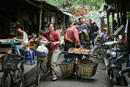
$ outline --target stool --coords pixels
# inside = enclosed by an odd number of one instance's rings
[[[32,64],[36,62],[35,61],[34,52],[32,51],[26,51],[25,50],[24,55],[23,63],[30,62],[31,62],[31,65],[34,65]],[[27,59],[28,53],[30,54],[30,60]]]

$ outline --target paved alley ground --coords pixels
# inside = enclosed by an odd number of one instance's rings
[[[104,68],[105,68],[103,64],[104,63],[99,62],[98,69],[97,67],[97,72],[95,76],[91,77],[87,78],[89,77],[82,77],[82,79],[80,80],[77,79],[76,76],[62,76],[60,70],[58,66],[58,72],[60,76],[58,80],[54,82],[51,81],[51,76],[50,76],[47,74],[42,76],[41,79],[40,83],[38,87],[111,87],[110,84],[110,82],[105,70],[101,70]],[[25,87],[35,87],[35,76],[34,78],[34,82],[30,85],[26,85]],[[63,60],[63,55],[62,55],[58,58],[58,62],[61,62],[59,61]]]

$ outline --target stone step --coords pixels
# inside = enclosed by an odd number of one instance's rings
[[[35,61],[35,64],[31,65],[31,63],[28,63],[24,64],[24,83],[30,83],[32,79],[32,76],[33,78],[36,73],[37,65]]]

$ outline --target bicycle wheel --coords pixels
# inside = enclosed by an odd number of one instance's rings
[[[40,67],[41,65],[40,61],[37,66],[37,71],[36,82],[36,86],[38,86],[40,81],[40,77],[41,69]]]
[[[111,54],[107,53],[107,50],[103,52],[102,55],[102,60],[106,67],[107,65],[108,67],[109,61],[110,55]]]
[[[98,47],[97,47],[93,50],[93,54],[97,54],[97,58],[101,58],[99,57],[101,56],[99,50],[100,52],[100,48]]]
[[[78,80],[82,79],[81,78],[79,70],[78,64],[75,64],[75,69]]]
[[[11,87],[11,78],[10,73],[4,73],[3,78],[3,87]]]
[[[16,83],[16,87],[22,87],[23,85],[23,66],[21,66],[17,71],[16,69],[14,80],[15,78],[15,81],[19,79],[21,79],[17,82]]]
[[[93,54],[98,54],[98,48],[100,47],[96,47],[93,51]]]
[[[113,87],[114,83],[113,82],[113,75],[111,70],[109,75],[110,83],[111,87]]]
[[[105,60],[106,56],[106,52],[105,50],[102,54],[102,61],[105,66]]]
[[[82,79],[81,78],[78,65],[78,62],[80,62],[80,58],[79,60],[78,57],[76,57],[74,65],[74,67],[78,80]]]

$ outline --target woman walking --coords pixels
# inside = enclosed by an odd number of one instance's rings
[[[52,74],[52,81],[56,81],[57,79],[58,74],[57,73],[57,68],[56,63],[57,65],[57,60],[59,53],[59,49],[58,45],[59,45],[61,41],[60,42],[60,38],[57,32],[54,31],[54,26],[51,22],[51,25],[50,23],[48,27],[49,31],[45,33],[45,36],[49,42],[53,42],[51,43],[53,44],[48,47],[49,51],[48,56],[48,62],[51,68]]]

